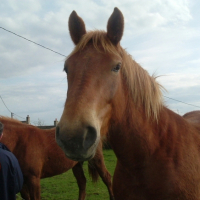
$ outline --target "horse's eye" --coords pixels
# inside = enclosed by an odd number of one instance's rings
[[[112,71],[117,72],[119,71],[121,67],[121,63],[118,63],[112,70]]]

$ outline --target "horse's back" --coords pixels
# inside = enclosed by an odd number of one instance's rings
[[[184,114],[183,117],[184,118],[188,121],[194,123],[195,123],[200,125],[200,110],[196,110],[198,111],[192,111]]]
[[[35,127],[31,125],[23,124],[15,120],[9,119],[0,118],[0,121],[4,124],[4,128],[2,140],[2,144],[3,142],[17,158],[19,162],[23,172],[24,176],[29,175],[30,172],[37,176],[40,176],[42,167],[43,166],[44,154],[44,137],[39,133],[40,131]]]
[[[18,160],[22,169],[24,175],[30,175],[29,173],[33,174],[38,177],[43,178],[52,176],[60,174],[72,168],[77,162],[69,160],[61,149],[55,141],[55,128],[43,130],[31,125],[24,124],[16,120],[4,117],[0,117],[0,121],[4,124],[4,135],[2,139],[2,143],[3,143],[14,153]]]

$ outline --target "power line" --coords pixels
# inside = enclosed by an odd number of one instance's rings
[[[22,119],[26,119],[25,118],[18,115],[14,113],[12,114]]]
[[[66,57],[66,56],[49,48],[42,45],[31,40],[24,37],[13,32],[2,27],[0,27],[2,29],[8,32],[17,36],[26,40],[39,46],[55,53],[62,56]],[[171,98],[163,95],[164,97],[178,102],[188,105],[195,107],[196,107],[200,108],[200,106],[197,106],[192,104],[186,103],[182,101]],[[10,112],[12,113],[7,107],[4,102],[2,98],[1,96],[1,98],[4,104],[9,111]],[[15,115],[17,116],[16,113]]]
[[[4,105],[10,113],[12,113],[6,105],[2,97],[1,98],[1,94],[0,97]]]
[[[33,41],[22,36],[17,34],[2,27],[0,27],[2,29],[17,36],[26,40],[39,46],[53,52],[59,55],[66,57],[66,56],[49,48],[42,45]]]
[[[197,106],[192,104],[186,103],[182,101],[171,98],[163,95],[164,97],[178,102],[188,105],[200,108],[200,106]]]
[[[25,119],[25,118],[18,115],[10,111],[10,110],[6,105],[2,97],[1,98],[1,94],[0,97],[4,105],[10,113],[23,119]]]

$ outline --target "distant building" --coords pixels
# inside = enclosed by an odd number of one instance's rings
[[[49,129],[53,128],[57,126],[58,122],[57,117],[54,121],[54,124],[52,125],[36,126],[39,128],[42,129]],[[30,116],[28,115],[27,114],[26,121],[20,121],[23,123],[27,124],[31,124],[30,121]]]

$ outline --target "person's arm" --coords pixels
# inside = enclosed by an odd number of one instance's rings
[[[23,175],[21,169],[17,160],[16,160],[15,164],[16,162],[15,169],[15,184],[16,192],[15,190],[16,193],[20,192],[21,188],[22,190],[23,182]]]

